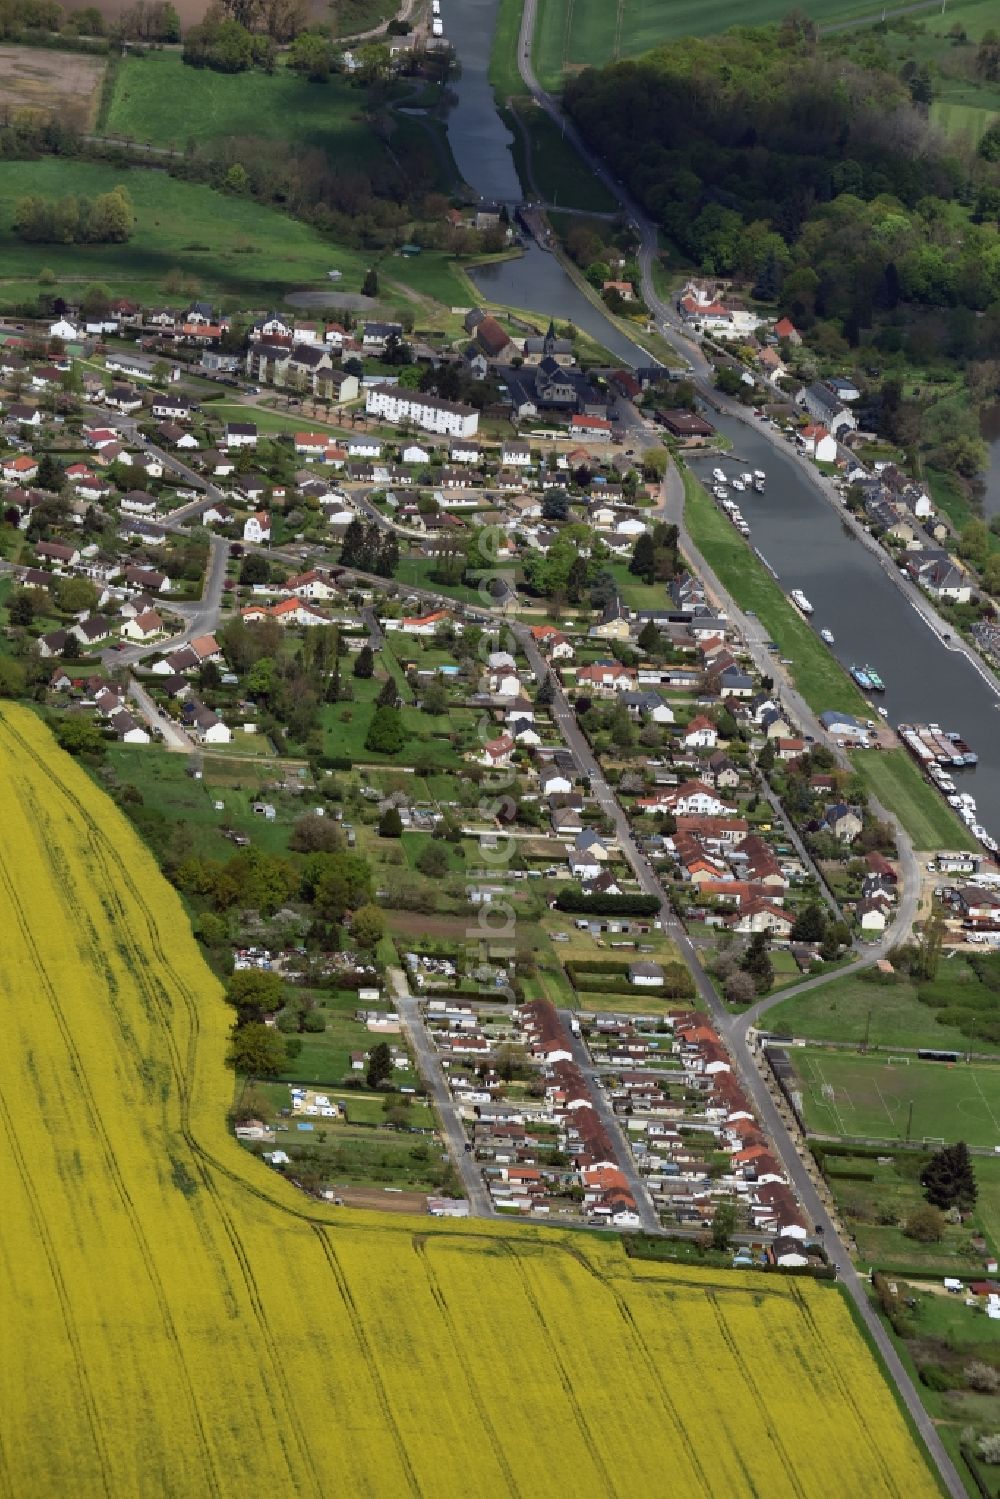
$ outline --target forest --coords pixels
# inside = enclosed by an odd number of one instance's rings
[[[744,279],[763,299],[779,301],[796,322],[836,318],[851,345],[880,310],[892,312],[901,302],[982,312],[1000,300],[1000,169],[987,140],[979,152],[949,140],[931,123],[920,75],[904,76],[820,50],[811,28],[789,19],[780,28],[735,30],[709,40],[690,38],[653,51],[641,59],[588,70],[566,83],[565,103],[584,134],[662,226],[675,245],[707,272]]]

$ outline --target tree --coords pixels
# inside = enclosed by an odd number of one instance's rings
[[[545,492],[542,502],[542,518],[551,521],[566,521],[569,517],[570,504],[568,495],[562,489],[551,489]]]
[[[637,643],[640,650],[647,655],[654,653],[658,650],[662,643],[662,638],[656,624],[650,619],[643,627],[638,636]]]
[[[10,596],[8,606],[8,615],[10,624],[14,626],[26,627],[32,624],[35,616],[36,599],[33,590],[23,588]]]
[[[943,943],[944,923],[940,915],[934,914],[926,922],[911,965],[911,973],[917,980],[932,981],[936,978]]]
[[[448,710],[448,695],[444,683],[440,678],[435,678],[423,689],[420,704],[422,711],[436,717],[444,715]]]
[[[61,747],[70,754],[76,756],[103,756],[106,748],[106,742],[100,729],[93,721],[80,717],[61,719],[55,729],[56,738]]]
[[[376,708],[365,741],[365,748],[371,752],[392,755],[399,753],[406,741],[407,736],[399,710],[395,706],[384,705]]]
[[[250,586],[269,583],[271,573],[270,565],[266,558],[255,553],[248,553],[242,559],[239,575],[239,583],[244,586]]]
[[[922,1170],[920,1180],[929,1203],[945,1211],[955,1207],[961,1215],[971,1211],[977,1201],[978,1191],[971,1159],[965,1141],[943,1147],[934,1154]]]
[[[376,700],[377,707],[388,707],[397,710],[399,701],[399,691],[394,677],[390,674],[385,681]]]
[[[373,649],[366,643],[355,659],[352,673],[355,678],[362,679],[369,679],[373,676],[375,662]]]
[[[914,1209],[906,1219],[904,1230],[905,1235],[915,1241],[923,1243],[939,1242],[944,1237],[945,1219],[939,1208],[925,1204]]]
[[[396,838],[401,837],[403,829],[402,821],[398,810],[394,805],[387,808],[383,813],[378,824],[378,831],[381,837]]]
[[[305,32],[298,36],[289,49],[287,59],[287,66],[300,73],[304,73],[311,82],[326,82],[332,69],[334,60],[334,51],[329,41],[318,34]]]
[[[370,267],[367,271],[362,284],[362,293],[364,296],[374,298],[378,296],[379,290],[379,280],[377,271],[374,267]]]
[[[724,1251],[729,1247],[730,1239],[736,1224],[736,1210],[735,1205],[731,1199],[723,1199],[717,1202],[711,1232],[712,1246],[715,1250]]]
[[[648,531],[641,534],[636,540],[629,566],[630,573],[643,579],[648,583],[652,583],[655,577],[656,555],[654,543],[651,535]]]
[[[226,1001],[237,1010],[239,1024],[260,1023],[266,1014],[271,1014],[280,1009],[283,1001],[283,983],[278,975],[268,971],[253,969],[239,969],[231,976],[226,985]]]
[[[420,872],[433,879],[440,879],[448,872],[448,858],[445,850],[439,842],[431,842],[426,845],[419,855],[416,861],[416,866]]]
[[[275,1077],[283,1071],[287,1061],[287,1052],[284,1038],[277,1030],[262,1023],[253,1022],[235,1028],[232,1036],[228,1062],[241,1075],[259,1077]]]
[[[321,816],[314,812],[305,815],[296,821],[290,834],[288,847],[291,851],[305,853],[337,853],[343,848],[343,836],[336,822],[327,816]]]
[[[822,941],[826,925],[825,915],[821,906],[816,902],[811,902],[799,912],[791,930],[792,940],[811,943]]]
[[[753,935],[748,945],[741,964],[742,969],[753,978],[758,993],[766,992],[773,983],[774,973],[768,950],[769,938],[767,932],[758,932]]]
[[[393,1065],[389,1044],[383,1041],[375,1044],[369,1052],[366,1078],[367,1086],[371,1089],[377,1089],[383,1083],[388,1081],[392,1077]]]
[[[60,607],[68,613],[76,614],[96,607],[99,595],[95,585],[86,578],[66,578],[58,580],[57,589],[57,600]]]
[[[730,1004],[747,1005],[753,1002],[756,997],[757,989],[755,982],[751,974],[740,969],[736,969],[725,979],[725,997]]]
[[[546,707],[550,706],[555,702],[556,692],[555,684],[551,672],[547,672],[539,688],[536,699],[536,705]]]

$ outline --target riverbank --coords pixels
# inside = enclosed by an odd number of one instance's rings
[[[816,716],[831,707],[867,721],[872,710],[837,660],[794,606],[754,553],[723,516],[700,481],[686,466],[681,470],[684,486],[684,521],[689,535],[728,593],[745,613],[757,618],[779,650],[774,670],[785,673]],[[915,848],[926,850],[939,848],[972,849],[978,847],[969,832],[902,749],[861,751],[851,757],[855,770],[861,775],[872,797],[896,815]]]

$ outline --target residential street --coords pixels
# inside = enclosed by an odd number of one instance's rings
[[[601,1072],[593,1065],[586,1043],[573,1029],[572,1021],[576,1018],[568,1010],[561,1013],[573,1052],[573,1060],[586,1080],[597,1113],[609,1137],[617,1146],[622,1171],[628,1182],[641,1222],[642,1229],[648,1234],[662,1234],[664,1231],[652,1202],[645,1182],[636,1167],[622,1122],[615,1114],[601,1080]]]
[[[193,753],[197,746],[187,733],[169,717],[161,715],[155,703],[138,681],[130,675],[128,679],[128,695],[149,727],[162,734],[165,746],[171,750],[188,754]]]
[[[465,1149],[467,1138],[445,1078],[440,1056],[429,1036],[416,998],[410,994],[406,974],[397,967],[390,967],[388,973],[396,1005],[405,1033],[415,1055],[419,1072],[430,1090],[431,1098],[438,1114],[448,1149],[460,1178],[473,1216],[492,1217],[492,1207],[479,1167],[472,1154]]]

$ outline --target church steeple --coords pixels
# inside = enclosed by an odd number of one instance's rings
[[[550,357],[554,354],[557,340],[554,320],[550,320],[549,326],[543,342],[543,357]]]

